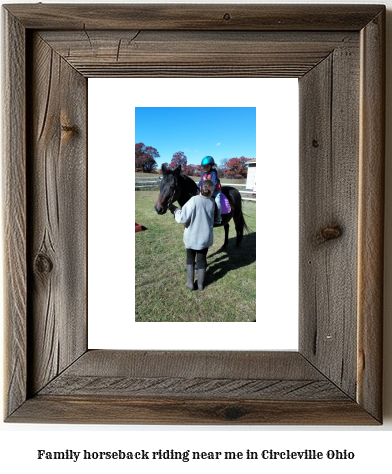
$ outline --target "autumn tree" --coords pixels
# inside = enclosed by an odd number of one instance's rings
[[[223,158],[225,159],[222,159],[217,167],[217,170],[218,178],[225,178],[226,176],[227,171],[228,171],[226,167],[227,158]]]
[[[176,169],[180,164],[183,170],[187,164],[187,158],[184,153],[185,152],[179,151],[173,154],[172,160],[169,166],[169,169]]]
[[[226,175],[226,171],[223,164],[223,167],[222,165],[218,165],[216,168],[217,174],[219,179],[220,178],[224,178]]]
[[[195,165],[195,175],[197,176],[201,176],[203,171],[202,172],[202,167],[199,163],[198,165]]]
[[[197,174],[197,170],[196,165],[190,164],[188,165],[186,165],[183,170],[183,173],[189,176],[195,176]]]
[[[243,156],[239,158],[232,158],[225,162],[225,168],[224,166],[226,177],[231,178],[239,179],[247,177],[247,164],[250,159]]]
[[[144,172],[151,173],[157,169],[157,164],[155,158],[160,156],[159,152],[154,148],[150,146],[147,146],[143,143],[136,143],[135,146],[135,169],[140,169]]]

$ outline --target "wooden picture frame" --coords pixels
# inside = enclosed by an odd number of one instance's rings
[[[5,321],[6,325],[5,420],[11,422],[80,423],[369,425],[382,423],[383,169],[384,165],[385,7],[378,5],[76,5],[20,4],[3,6],[4,34],[4,137]],[[87,77],[299,77],[300,104],[300,241],[299,352],[132,351],[88,350],[87,339]]]

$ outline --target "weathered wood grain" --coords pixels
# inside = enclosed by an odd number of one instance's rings
[[[300,400],[342,400],[347,396],[311,365],[301,354],[293,352],[262,352],[180,351],[122,351],[94,350],[86,353],[54,380],[40,391],[40,395],[72,395],[76,396],[93,395],[98,391],[100,395],[128,397],[191,398],[197,396],[204,398],[230,398]]]
[[[359,171],[358,153],[359,131],[357,118],[359,114],[359,50],[347,50],[344,46],[335,50],[323,62],[300,80],[301,124],[300,129],[300,351],[319,369],[354,399],[356,391],[356,344],[357,302],[354,296],[357,291],[358,175]]]
[[[3,22],[3,90],[4,104],[2,113],[3,129],[2,165],[4,242],[4,303],[5,325],[5,402],[4,406],[5,416],[8,416],[25,401],[27,386],[27,329],[26,325],[27,309],[27,276],[26,243],[26,151],[25,52],[25,30],[17,20],[4,11]],[[16,50],[21,54],[13,54]]]
[[[251,400],[346,400],[346,395],[327,379],[323,381],[305,380],[255,379],[218,379],[196,378],[189,377],[183,378],[175,377],[171,378],[167,377],[153,378],[149,377],[139,378],[91,376],[75,376],[61,375],[41,391],[39,395],[94,396],[98,391],[101,396],[170,398],[187,398],[198,397],[202,399],[224,398],[232,400],[245,398]]]
[[[252,400],[244,399],[236,400],[220,399],[204,400],[197,397],[193,399],[161,399],[157,398],[145,399],[98,396],[73,397],[69,396],[38,396],[24,404],[9,421],[16,422],[53,423],[83,423],[87,424],[102,423],[135,424],[172,424],[235,425],[269,425],[273,424],[284,425],[376,425],[376,421],[354,401],[348,398],[340,401],[312,401]]]
[[[101,420],[107,416],[103,400],[123,400],[125,405],[131,407],[124,419],[122,402],[113,412],[112,422],[139,422],[142,411],[154,423],[161,423],[166,416],[170,417],[170,423],[225,423],[256,424],[270,423],[280,419],[282,423],[318,423],[322,422],[344,423],[335,416],[345,407],[349,408],[351,423],[375,424],[375,420],[364,411],[331,381],[316,369],[299,353],[271,352],[204,352],[120,351],[96,350],[88,352],[40,391],[38,397],[46,400],[51,408],[40,413],[46,419],[59,416],[56,406],[60,400],[71,399],[82,408],[76,416],[84,419],[84,410],[88,410],[91,416],[97,416]],[[63,417],[75,416],[74,407],[72,402],[61,408]],[[170,411],[166,414],[161,411],[164,406]]]
[[[383,341],[382,332],[383,288],[384,206],[384,165],[385,143],[385,11],[381,11],[361,32],[361,76],[360,121],[361,126],[359,159],[360,163],[359,192],[358,279],[358,369],[357,401],[366,409],[375,414],[378,419],[382,419],[382,349]]]
[[[6,8],[20,20],[27,29],[59,29],[81,30],[104,29],[108,30],[119,29],[206,30],[237,30],[327,31],[357,31],[365,26],[381,10],[379,5],[315,5],[310,4],[304,5],[271,4],[263,5],[224,5],[192,5],[180,4],[152,5],[74,4],[50,5],[42,3],[37,5],[22,4],[7,5]]]
[[[30,366],[30,391],[34,394],[69,365],[86,350],[87,288],[87,190],[86,79],[78,73],[37,36],[30,38],[33,46],[31,83],[30,88],[33,114],[30,118],[31,130],[31,145],[28,168],[29,178],[28,200],[29,218],[29,263],[31,324],[29,341],[31,348],[32,362]]]
[[[225,379],[247,379],[264,378],[269,379],[276,378],[292,380],[324,380],[323,375],[309,363],[304,356],[297,352],[226,351],[134,351],[90,350],[74,363],[67,371],[67,375],[84,376],[123,377],[189,377]]]
[[[312,32],[292,32],[284,36],[276,32],[255,32],[151,31],[84,31],[80,32],[52,31],[42,31],[39,36],[73,66],[86,77],[108,76],[115,77],[128,77],[148,75],[171,76],[175,75],[199,77],[203,75],[247,77],[251,75],[258,77],[299,77],[305,74],[343,42],[349,47],[350,42],[355,45],[357,34],[348,32],[332,32],[328,34],[322,34],[322,39]]]

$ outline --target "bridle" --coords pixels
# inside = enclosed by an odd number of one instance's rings
[[[169,198],[167,206],[168,207],[173,203],[175,194],[177,189],[177,184],[178,184],[176,181],[176,185],[172,193]]]
[[[174,199],[175,190],[174,190],[172,195],[169,198],[167,206],[168,207],[173,203]]]

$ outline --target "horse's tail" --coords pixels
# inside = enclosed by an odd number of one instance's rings
[[[241,196],[239,196],[240,202],[239,211],[240,209],[240,211],[237,216],[236,223],[236,227],[238,227],[241,231],[242,236],[245,230],[246,235],[247,234],[251,233],[252,231],[246,223],[243,211],[243,202],[244,202]]]
[[[239,225],[242,229],[242,231],[248,234],[252,232],[252,231],[248,226],[245,221],[244,214],[242,211],[239,216]],[[242,210],[242,205],[243,201],[241,198],[241,212]]]
[[[243,200],[238,190],[235,190],[235,211],[233,216],[236,230],[237,234],[236,245],[239,246],[243,238],[244,231],[248,234],[252,232],[246,223],[243,211]]]

